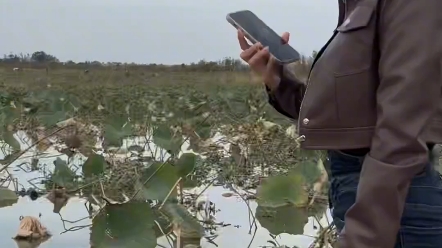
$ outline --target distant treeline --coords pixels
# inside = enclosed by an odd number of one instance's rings
[[[79,69],[84,70],[106,68],[112,68],[115,70],[145,70],[162,72],[160,71],[202,71],[206,72],[215,71],[248,71],[249,69],[248,65],[241,60],[227,57],[218,61],[210,61],[202,60],[196,63],[172,65],[156,64],[155,63],[149,64],[122,63],[118,62],[108,62],[92,61],[78,62],[70,61],[62,62],[55,56],[42,51],[37,51],[31,54],[14,54],[12,53],[4,55],[0,60],[0,67],[7,68],[18,68],[41,69]],[[312,60],[316,55],[316,52],[314,51],[311,56],[305,57],[302,58],[302,64],[310,64]]]

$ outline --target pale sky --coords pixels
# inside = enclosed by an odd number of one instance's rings
[[[173,0],[55,0],[37,1],[15,0],[1,0],[0,7],[0,54],[15,53],[29,53],[42,50],[55,56],[62,61],[72,60],[77,62],[89,60],[124,62],[174,64],[196,62],[202,59],[217,60],[226,57],[238,58],[240,51],[236,37],[236,31],[225,19],[227,13],[245,9],[252,11],[278,33],[286,31],[291,33],[290,44],[303,54],[310,55],[312,50],[319,50],[331,35],[336,26],[338,13],[337,0]]]

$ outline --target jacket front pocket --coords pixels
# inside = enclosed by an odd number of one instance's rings
[[[315,129],[324,128],[337,129],[363,127],[370,127],[375,120],[376,102],[375,93],[378,81],[377,77],[372,69],[374,45],[376,16],[372,0],[358,0],[357,5],[350,13],[345,21],[336,29],[335,34],[322,52],[311,71],[307,90],[305,94],[301,110],[299,127],[304,128]]]
[[[341,26],[337,28],[338,33],[329,52],[337,55],[335,56],[330,55],[326,58],[330,60],[330,70],[334,73],[337,104],[338,118],[344,127],[367,127],[375,125],[376,117],[376,91],[378,83],[378,76],[374,66],[377,62],[377,58],[374,54],[376,24],[375,6],[358,5],[350,14]],[[338,58],[332,61],[332,57]],[[364,0],[359,3],[363,4]]]
[[[376,109],[376,93],[377,83],[376,75],[370,70],[364,70],[359,72],[343,76],[335,76],[336,96],[338,119],[342,124],[343,127],[371,127],[375,125],[377,112]]]
[[[367,70],[371,67],[373,58],[373,50],[376,18],[374,6],[358,5],[349,15],[342,25],[338,27],[336,36],[324,52],[323,59],[329,70],[337,76],[343,76],[358,73],[362,71]],[[362,0],[361,4],[365,2]]]

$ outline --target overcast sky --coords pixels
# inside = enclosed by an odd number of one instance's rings
[[[73,60],[78,62],[89,60],[171,64],[196,62],[202,59],[215,60],[228,56],[238,57],[240,50],[237,42],[235,29],[225,20],[226,13],[249,8],[272,28],[279,33],[286,31],[291,33],[291,45],[304,54],[310,54],[312,50],[318,50],[330,36],[336,24],[338,11],[336,0],[180,0],[77,0],[73,1],[63,0],[31,1],[21,0],[1,0],[0,7],[0,53],[31,53],[38,50],[42,50],[56,56],[62,61]]]

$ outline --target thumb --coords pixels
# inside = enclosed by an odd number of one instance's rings
[[[290,37],[290,33],[286,32],[284,32],[281,37],[282,39],[283,44],[285,44],[289,42]]]

